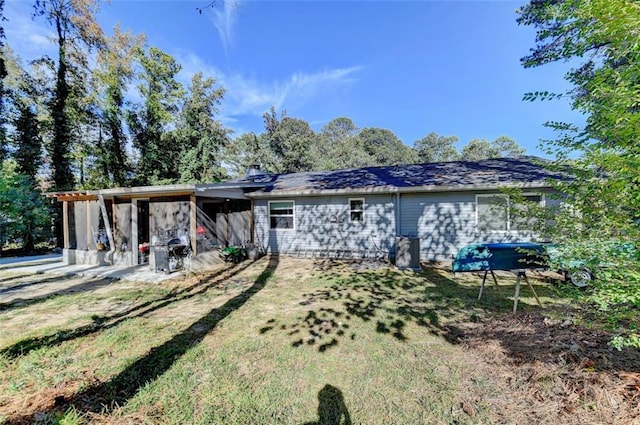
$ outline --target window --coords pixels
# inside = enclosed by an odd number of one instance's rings
[[[269,203],[270,229],[294,229],[294,201],[274,201]]]
[[[349,199],[350,217],[350,221],[355,222],[364,222],[364,199]]]
[[[491,231],[504,231],[508,230],[508,197],[505,195],[477,195],[476,199],[477,207],[477,226],[478,230]]]
[[[477,229],[483,231],[493,231],[528,230],[533,227],[531,222],[532,218],[523,213],[527,210],[527,203],[542,205],[543,199],[542,195],[526,194],[523,197],[524,203],[512,204],[508,196],[501,194],[489,194],[487,195],[476,195],[476,199],[477,209],[476,213]]]

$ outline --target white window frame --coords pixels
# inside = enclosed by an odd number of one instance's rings
[[[512,229],[511,206],[511,198],[509,195],[502,193],[486,193],[484,194],[476,194],[475,205],[475,219],[476,231],[481,232],[499,233],[510,232],[526,232],[532,229]],[[478,198],[487,198],[489,197],[501,197],[506,199],[506,205],[507,209],[506,214],[506,229],[497,230],[481,229],[478,228],[479,222],[479,207]],[[523,197],[532,196],[540,196],[540,201],[539,205],[544,208],[545,204],[545,194],[543,193],[528,192],[522,194]]]
[[[365,221],[365,198],[350,198],[348,199],[349,217],[349,222],[356,223],[364,223]],[[352,209],[351,202],[353,201],[361,201],[362,205],[362,209],[360,210],[356,210]],[[353,220],[352,217],[352,212],[361,212],[362,214],[362,219],[360,220]]]
[[[268,220],[269,230],[276,231],[291,231],[296,229],[296,215],[295,200],[285,199],[279,200],[268,201],[268,208],[267,212]],[[292,203],[292,215],[291,213],[292,220],[292,228],[277,228],[272,227],[271,222],[271,203],[283,203],[288,202]]]

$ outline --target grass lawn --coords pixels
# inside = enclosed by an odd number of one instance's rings
[[[635,352],[611,353],[601,332],[582,328],[570,322],[569,293],[543,281],[531,279],[546,308],[540,310],[526,285],[522,288],[518,314],[512,314],[514,277],[500,277],[501,289],[487,287],[480,302],[477,298],[481,278],[468,274],[454,276],[434,267],[418,273],[387,268],[375,269],[326,261],[268,257],[253,263],[247,262],[158,284],[117,281],[70,281],[50,290],[51,297],[38,291],[33,297],[17,297],[14,293],[51,276],[22,276],[0,271],[0,422],[6,423],[319,424],[616,423],[637,418],[637,403],[629,386],[639,371]]]

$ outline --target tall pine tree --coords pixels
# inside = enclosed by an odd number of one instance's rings
[[[218,111],[217,107],[220,103],[224,94],[224,89],[215,86],[215,80],[211,78],[204,78],[202,73],[196,73],[192,79],[188,97],[182,107],[177,128],[174,135],[176,141],[175,146],[182,151],[180,163],[180,182],[209,182],[218,181],[227,176],[222,164],[221,158],[223,150],[229,142],[229,135],[230,131],[214,118]]]
[[[98,178],[98,182],[102,187],[109,186],[123,187],[128,185],[127,177],[132,167],[127,155],[126,148],[127,139],[123,125],[125,116],[124,101],[125,92],[134,75],[133,60],[136,51],[140,48],[144,41],[144,36],[124,32],[116,25],[113,35],[105,40],[105,47],[98,52],[98,67],[95,72],[101,92],[100,101],[101,116],[97,147],[97,157],[96,161]]]
[[[178,110],[179,102],[182,98],[184,93],[182,86],[176,79],[176,74],[180,71],[181,67],[173,57],[155,47],[151,47],[147,52],[138,49],[138,55],[143,69],[140,76],[141,82],[138,87],[143,103],[128,114],[128,120],[133,138],[133,145],[138,151],[139,157],[136,169],[135,183],[141,185],[175,183],[179,178],[179,153],[168,136],[168,125],[174,122],[174,117]]]
[[[95,18],[98,7],[98,0],[36,0],[35,5],[35,14],[44,17],[49,24],[54,28],[58,54],[55,72],[55,85],[49,106],[52,123],[52,137],[47,146],[51,160],[51,164],[53,185],[56,190],[68,190],[74,188],[75,182],[72,167],[71,150],[75,135],[73,128],[75,123],[73,110],[77,105],[70,104],[70,100],[74,99],[73,92],[75,88],[73,79],[78,67],[85,66],[88,61],[84,49],[99,46],[102,42],[102,31]]]

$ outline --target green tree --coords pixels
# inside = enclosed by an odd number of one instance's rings
[[[0,161],[5,159],[7,152],[6,133],[5,122],[6,124],[5,110],[6,92],[4,80],[7,75],[7,71],[4,54],[5,40],[4,22],[6,18],[4,16],[4,10],[5,0],[0,0]]]
[[[515,140],[507,136],[500,136],[491,142],[491,146],[493,151],[499,157],[510,158],[515,158],[523,156],[526,152],[525,148],[521,147]]]
[[[101,187],[117,186],[122,187],[128,184],[128,174],[132,171],[126,150],[127,139],[123,126],[125,116],[124,101],[125,93],[134,76],[133,61],[136,52],[140,49],[144,42],[144,37],[140,35],[134,35],[128,32],[124,32],[116,25],[113,35],[105,40],[105,46],[98,53],[98,66],[94,73],[100,88],[101,96],[100,100],[101,116],[99,133],[97,145],[97,157],[96,162],[97,180],[94,184]]]
[[[373,160],[370,156],[364,149],[362,145],[362,140],[358,137],[359,129],[351,119],[346,117],[339,117],[332,120],[322,127],[318,135],[318,147],[316,157],[318,158],[317,167],[323,170],[344,169],[362,167],[372,164]]]
[[[369,165],[392,165],[413,163],[417,161],[417,157],[414,151],[410,147],[406,145],[390,130],[378,128],[364,128],[358,135],[359,142],[366,153],[371,157],[372,161]]]
[[[3,50],[7,72],[5,80],[6,99],[5,108],[6,120],[10,123],[7,140],[9,155],[17,163],[17,172],[30,180],[30,184],[35,187],[44,163],[44,152],[42,124],[42,113],[44,109],[43,100],[36,88],[41,84],[22,68],[20,61],[8,45]]]
[[[138,57],[142,65],[141,82],[137,87],[144,102],[128,113],[128,120],[133,139],[133,146],[138,150],[139,156],[136,169],[135,183],[141,185],[174,183],[179,179],[180,175],[178,167],[179,162],[180,150],[168,135],[168,125],[175,123],[174,117],[179,109],[179,102],[183,99],[184,91],[182,86],[176,79],[176,74],[180,71],[181,67],[173,57],[152,46],[147,52],[138,49]]]
[[[287,117],[284,112],[279,120],[275,108],[272,107],[269,112],[263,115],[266,131],[262,136],[267,140],[275,160],[273,167],[277,173],[289,173],[312,170],[315,164],[315,159],[313,154],[317,140],[317,136],[306,121],[299,119]]]
[[[189,90],[189,94],[182,108],[177,128],[174,135],[177,144],[183,151],[180,162],[180,182],[196,182],[200,183],[218,181],[227,176],[222,163],[222,154],[225,147],[229,142],[229,135],[230,131],[214,118],[218,113],[218,107],[225,93],[223,88],[215,86],[215,80],[211,78],[204,78],[200,71],[193,76]]]
[[[85,132],[80,121],[84,118],[84,107],[81,103],[86,94],[87,82],[86,70],[89,64],[88,49],[102,45],[102,31],[95,18],[98,8],[98,0],[36,0],[34,6],[35,16],[43,17],[54,29],[54,36],[57,48],[57,63],[45,56],[39,60],[40,64],[49,66],[54,76],[48,104],[49,120],[45,122],[51,126],[44,129],[49,136],[44,142],[49,155],[48,167],[52,172],[53,190],[69,190],[75,187],[72,150],[82,145],[84,141],[81,135]],[[58,246],[62,246],[62,221],[61,206],[53,212]]]
[[[56,218],[55,211],[50,211],[41,193],[41,181],[40,175],[43,170],[44,160],[43,128],[47,121],[46,107],[45,78],[41,78],[42,64],[37,61],[31,68],[33,75],[23,69],[19,59],[7,44],[3,50],[7,74],[4,82],[6,96],[5,113],[10,125],[7,140],[10,147],[9,154],[10,159],[4,162],[0,186],[0,208],[3,212],[0,218],[0,239],[4,237],[18,238],[22,240],[24,253],[33,251],[35,242],[50,236],[51,217]],[[45,75],[50,68],[46,66]]]
[[[490,143],[485,139],[472,139],[469,143],[462,148],[461,155],[461,159],[467,161],[474,161],[491,158],[497,156],[493,150]]]
[[[506,136],[501,136],[489,143],[486,139],[472,139],[468,144],[464,146],[461,152],[461,159],[468,161],[474,161],[493,158],[515,157],[519,157],[524,155],[526,151],[514,140]]]
[[[320,131],[322,138],[328,141],[329,146],[341,144],[358,134],[359,129],[351,119],[346,117],[338,117],[325,124]]]
[[[53,133],[51,141],[47,146],[51,160],[50,166],[53,170],[53,182],[55,190],[66,190],[74,188],[74,179],[70,154],[71,148],[76,132],[73,131],[74,123],[74,108],[73,101],[80,97],[73,92],[80,89],[83,84],[74,85],[73,79],[78,77],[81,68],[87,64],[88,60],[83,47],[88,48],[101,45],[102,39],[102,31],[95,18],[98,8],[98,0],[36,0],[34,8],[36,16],[43,16],[48,23],[54,28],[58,54],[55,69],[55,86],[49,107],[53,125]]]
[[[28,107],[34,112],[41,137],[44,138],[50,122],[47,104],[50,99],[49,92],[50,66],[41,60],[33,61],[27,70],[23,67],[21,59],[16,55],[8,43],[2,50],[7,74],[4,80],[5,97],[4,112],[6,121],[14,121],[18,115],[20,107]],[[11,145],[11,136],[8,141]]]
[[[566,78],[573,88],[565,93],[534,92],[525,94],[525,100],[568,98],[573,108],[587,115],[586,127],[582,129],[568,123],[550,122],[548,126],[559,131],[559,138],[546,142],[547,149],[557,155],[556,169],[570,165],[576,178],[557,187],[564,193],[564,207],[550,211],[554,224],[545,229],[550,237],[566,246],[572,258],[579,258],[593,266],[604,263],[614,266],[600,271],[595,289],[588,299],[614,319],[616,310],[628,315],[629,307],[640,308],[640,259],[637,254],[629,256],[619,249],[621,242],[640,240],[639,220],[640,216],[640,101],[640,3],[631,0],[532,1],[519,10],[518,24],[533,26],[536,30],[535,48],[521,60],[525,67],[536,67],[559,61],[573,60],[579,63],[567,72]],[[620,344],[629,343],[639,345],[640,337],[631,329],[620,326]],[[618,243],[606,243],[613,239]]]
[[[460,155],[455,145],[459,140],[457,136],[441,136],[433,132],[414,142],[413,148],[416,152],[418,157],[418,161],[427,163],[434,162],[454,161],[459,159]]]
[[[243,133],[226,145],[223,156],[225,165],[231,177],[239,177],[244,176],[250,167],[258,166],[262,170],[266,172],[273,173],[277,172],[275,165],[276,161],[267,139],[259,135],[252,133]]]
[[[13,160],[9,159],[2,162],[0,173],[0,233],[4,232],[4,235],[0,234],[0,239],[7,237],[21,237],[23,241],[23,251],[28,252],[33,251],[35,238],[41,238],[47,234],[47,229],[50,225],[51,216],[46,203],[39,189],[34,186],[34,180],[17,172],[18,164]]]
[[[18,173],[26,177],[29,181],[32,187],[36,187],[36,181],[38,172],[42,164],[42,142],[39,131],[37,117],[30,106],[20,102],[18,109],[18,115],[13,124],[15,129],[12,142],[16,149],[12,156],[16,162],[16,169]]]

